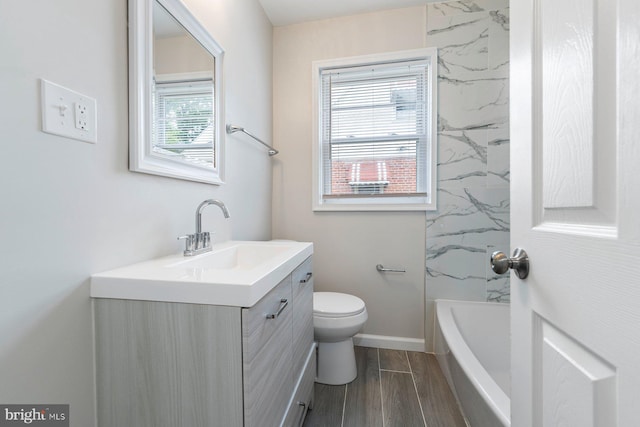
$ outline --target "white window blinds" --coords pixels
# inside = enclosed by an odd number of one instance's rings
[[[154,120],[153,151],[159,154],[179,158],[188,162],[205,166],[213,164],[215,156],[213,109],[214,101],[213,86],[210,80],[160,83],[156,83],[154,101]]]
[[[411,60],[407,61],[343,68],[322,69],[320,73],[320,106],[322,188],[323,198],[392,197],[426,196],[427,153],[429,129],[430,125],[429,60]]]

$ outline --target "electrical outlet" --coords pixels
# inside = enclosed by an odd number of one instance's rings
[[[79,129],[87,132],[89,131],[88,126],[87,108],[85,104],[80,102],[75,102],[75,125],[76,129]]]
[[[46,80],[41,79],[42,103],[42,128],[44,132],[92,143],[97,143],[97,111],[96,100]]]

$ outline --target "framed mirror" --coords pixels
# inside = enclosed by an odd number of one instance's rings
[[[222,184],[224,179],[224,106],[222,76],[223,50],[180,0],[129,0],[129,136],[129,168],[133,171],[214,184]]]

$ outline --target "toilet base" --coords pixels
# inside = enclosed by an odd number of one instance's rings
[[[352,337],[339,342],[318,342],[318,374],[315,382],[330,385],[341,385],[346,384],[354,380],[357,376],[357,372],[354,348]]]

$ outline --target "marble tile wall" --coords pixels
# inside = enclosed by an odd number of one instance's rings
[[[466,300],[509,302],[509,279],[505,276],[496,276],[489,267],[488,260],[491,252],[495,250],[509,251],[509,102],[509,0],[463,0],[427,4],[427,46],[439,48],[438,163],[438,209],[427,214],[426,250],[427,348],[429,352],[434,319],[434,300],[440,298]]]

